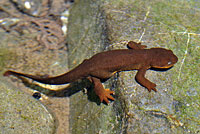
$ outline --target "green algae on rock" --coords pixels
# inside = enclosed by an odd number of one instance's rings
[[[1,105],[0,110],[0,132],[3,133],[7,133],[12,134],[10,133],[21,134],[21,133],[32,134],[45,133],[50,134],[55,133],[55,129],[56,129],[54,118],[52,116],[44,106],[37,100],[17,89],[13,86],[6,82],[4,79],[0,78],[1,79],[0,84],[0,101]]]

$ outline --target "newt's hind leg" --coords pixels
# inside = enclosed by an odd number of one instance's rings
[[[144,45],[141,45],[141,43],[137,43],[133,41],[129,41],[127,45],[129,47],[127,48],[134,49],[144,49],[148,46]]]
[[[88,78],[93,82],[94,86],[94,90],[97,96],[99,96],[101,102],[105,101],[108,105],[109,101],[110,98],[110,100],[114,100],[114,98],[110,95],[115,93],[113,92],[115,91],[112,91],[108,89],[104,89],[104,88],[100,80],[100,79],[93,77]]]

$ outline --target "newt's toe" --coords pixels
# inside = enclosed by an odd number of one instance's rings
[[[105,89],[103,93],[100,95],[99,96],[101,102],[105,101],[108,105],[109,101],[109,100],[113,100],[114,101],[115,100],[113,96],[111,95],[114,94],[114,91],[108,90],[110,89]]]
[[[157,92],[157,90],[154,86],[152,89],[153,90],[156,92]]]
[[[114,101],[115,100],[113,96],[111,96],[111,93],[113,95],[114,93],[115,92],[108,89],[105,89],[105,90],[107,93],[106,97],[109,99]]]
[[[150,93],[152,89],[154,91],[157,92],[157,91],[156,87],[155,89],[156,85],[157,84],[152,83],[148,88],[147,86],[147,88]]]

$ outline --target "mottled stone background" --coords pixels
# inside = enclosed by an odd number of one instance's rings
[[[84,60],[99,52],[114,49],[126,48],[126,43],[131,40],[141,42],[149,48],[154,47],[161,47],[171,49],[176,54],[179,59],[178,63],[174,67],[169,70],[164,72],[148,70],[146,76],[149,80],[157,84],[158,93],[149,92],[135,81],[135,75],[137,71],[120,72],[104,83],[105,87],[115,91],[115,96],[116,100],[107,105],[99,102],[98,98],[94,93],[90,84],[86,81],[79,81],[66,88],[67,85],[63,87],[43,85],[29,81],[21,80],[13,77],[5,78],[0,77],[2,80],[0,84],[1,89],[0,130],[3,133],[20,133],[24,131],[27,133],[37,133],[42,132],[64,134],[127,134],[142,133],[153,134],[160,133],[164,134],[175,133],[200,133],[200,83],[199,78],[200,62],[199,58],[200,40],[200,27],[199,23],[200,13],[200,1],[196,0],[126,0],[76,0],[72,5],[62,0],[54,1],[45,0],[41,2],[40,0],[32,0],[35,6],[27,10],[24,6],[25,1],[19,0],[1,0],[0,5],[0,66],[1,74],[8,69],[12,69],[17,71],[39,75],[57,75],[73,68]],[[31,97],[35,91],[39,91],[42,95],[41,102]],[[69,9],[70,16],[67,18],[65,9]],[[67,26],[67,32],[62,32],[65,23]],[[66,20],[61,22],[60,14]],[[14,103],[17,99],[18,103]]]

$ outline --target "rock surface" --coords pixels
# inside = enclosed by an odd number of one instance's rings
[[[199,35],[198,20],[194,19],[200,17],[200,13],[197,7],[199,3],[194,1],[181,1],[173,0],[169,2],[164,0],[158,1],[143,1],[137,0],[133,1],[125,0],[85,0],[87,1],[76,0],[70,13],[67,42],[68,40],[69,61],[70,69],[79,64],[85,59],[90,57],[94,54],[98,52],[110,49],[115,49],[123,47],[124,43],[129,40],[140,41],[149,48],[154,47],[162,47],[170,49],[178,56],[179,62],[171,69],[165,72],[153,71],[147,71],[146,77],[151,81],[157,84],[158,93],[153,92],[149,93],[146,89],[140,86],[134,79],[136,71],[118,73],[104,84],[106,88],[110,88],[116,92],[115,96],[116,100],[109,105],[99,104],[98,99],[90,99],[97,97],[88,89],[87,94],[77,90],[84,90],[84,86],[79,85],[74,87],[77,93],[70,97],[70,128],[73,134],[91,134],[98,133],[107,134],[126,133],[130,134],[135,133],[199,133],[199,112],[200,108],[198,104],[199,100],[199,66],[199,60],[194,61],[200,56],[198,52],[200,43],[198,39]],[[191,70],[196,70],[197,74],[191,72]],[[190,101],[192,97],[195,101]],[[185,6],[184,10],[180,7]]]
[[[49,112],[40,102],[29,95],[21,91],[14,86],[7,82],[3,79],[1,77],[0,82],[0,105],[1,103],[0,112],[0,132],[3,134],[20,134],[24,133],[29,134],[51,134],[55,133],[56,129],[56,126],[54,118]]]
[[[0,9],[2,9],[0,17],[0,78],[3,77],[2,73],[9,69],[21,72],[38,75],[57,75],[63,73],[67,71],[67,57],[66,48],[64,42],[61,44],[55,42],[53,43],[51,42],[55,49],[51,49],[51,45],[47,43],[45,48],[45,44],[38,41],[42,38],[36,38],[40,36],[41,32],[47,30],[49,35],[51,36],[50,31],[55,33],[56,35],[60,35],[56,30],[61,29],[61,25],[50,25],[53,24],[57,24],[55,19],[51,18],[47,18],[50,16],[41,17],[37,17],[38,21],[32,16],[27,14],[24,10],[17,8],[17,4],[13,3],[13,1],[7,0],[0,0]],[[63,95],[56,96],[56,90],[60,89],[60,87],[55,87],[47,85],[37,83],[33,83],[33,81],[24,81],[15,77],[10,76],[10,77],[5,78],[5,81],[1,81],[6,85],[14,84],[13,90],[5,90],[8,92],[2,92],[1,97],[5,97],[9,94],[13,93],[14,94],[19,92],[28,96],[28,94],[31,98],[34,93],[37,92],[42,96],[40,100],[42,104],[37,101],[32,101],[32,106],[34,110],[41,110],[35,113],[42,112],[42,109],[36,109],[43,104],[47,115],[42,118],[47,118],[50,114],[54,115],[52,124],[48,123],[45,124],[44,131],[42,129],[41,133],[54,133],[52,134],[68,133],[69,127],[68,121],[69,109],[69,98]],[[26,124],[26,127],[18,127],[16,133],[28,132],[30,129],[34,129],[37,131],[34,133],[40,133],[40,122],[35,121],[35,118],[33,118],[33,123]],[[50,27],[44,27],[32,26],[24,26],[28,23],[26,22],[32,20],[30,18],[34,19],[38,23],[42,21]],[[17,99],[23,106],[30,105],[29,97],[23,98],[20,95]],[[16,120],[16,112],[9,112],[10,120]],[[0,133],[10,133],[10,130],[0,129]],[[64,8],[58,6],[59,1],[55,0],[58,4],[54,4],[54,8],[62,8],[58,13]],[[26,113],[31,110],[23,108],[21,113]],[[11,104],[10,109],[14,108],[18,106],[17,102],[16,104]],[[22,5],[24,1],[27,4],[27,1],[16,0],[15,2],[21,2]],[[6,124],[6,120],[1,120],[1,124]],[[5,99],[4,102],[9,104],[9,100]],[[5,110],[6,106],[5,106],[0,110]],[[21,126],[21,124],[17,124],[18,122],[14,125]],[[48,11],[53,8],[49,7]],[[50,24],[46,22],[54,22]],[[40,4],[39,7],[43,7]],[[47,9],[45,6],[43,9]],[[27,102],[25,100],[28,98]],[[42,20],[46,19],[46,21]],[[47,128],[45,131],[45,127]],[[21,23],[25,22],[24,24]],[[27,120],[30,121],[31,119]],[[34,126],[35,128],[31,127]]]

